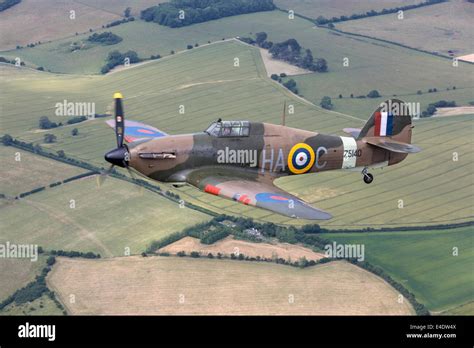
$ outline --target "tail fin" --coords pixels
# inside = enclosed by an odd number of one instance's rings
[[[412,130],[412,119],[409,105],[398,99],[389,99],[381,104],[375,111],[369,119],[359,134],[357,139],[378,147],[397,153],[404,154],[420,152],[420,149],[416,146],[411,144]],[[392,156],[394,160],[397,156]],[[404,155],[399,158],[403,159]]]
[[[401,100],[395,99],[389,99],[384,102],[376,109],[359,134],[357,138],[359,140],[365,137],[389,137],[394,140],[409,144],[411,143],[411,130],[412,118],[410,114],[410,106]]]

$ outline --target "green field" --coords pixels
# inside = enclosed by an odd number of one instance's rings
[[[54,301],[50,299],[47,295],[42,295],[41,297],[31,302],[29,302],[19,305],[13,303],[7,306],[1,311],[0,310],[0,315],[17,315],[21,316],[28,315],[28,316],[35,315],[63,315],[62,310],[58,307]]]
[[[0,192],[9,196],[15,196],[21,193],[26,192],[39,187],[48,185],[85,172],[86,170],[51,160],[29,152],[11,147],[0,146],[0,161],[2,165],[0,168]]]
[[[397,19],[397,13],[382,16],[378,16],[357,20],[337,23],[335,28],[348,32],[370,36],[404,44],[408,46],[442,54],[449,55],[449,51],[453,52],[455,56],[459,56],[474,53],[474,33],[472,21],[474,14],[474,4],[464,1],[450,1],[444,3],[423,7],[405,12],[403,20]]]
[[[109,178],[98,188],[96,177],[90,177],[72,182],[4,205],[0,211],[2,218],[0,222],[0,242],[10,241],[10,243],[32,243],[40,245],[46,250],[58,249],[100,253],[102,257],[124,255],[127,249],[132,254],[138,254],[144,251],[150,242],[194,224],[208,220],[209,216],[187,208],[179,208],[178,204],[149,191],[120,180]],[[70,200],[75,200],[75,208],[70,207]]]
[[[470,303],[465,304],[446,311],[441,314],[445,315],[473,315],[474,311],[474,302],[470,302]]]
[[[312,22],[299,18],[289,20],[287,15],[279,11],[272,11],[235,16],[193,25],[192,30],[193,34],[189,35],[189,28],[170,28],[151,23],[137,21],[107,29],[122,37],[123,41],[116,45],[95,47],[70,53],[68,47],[73,41],[77,42],[87,39],[89,34],[56,41],[35,47],[0,53],[0,55],[12,57],[18,56],[27,62],[58,72],[77,73],[98,73],[105,62],[108,52],[117,49],[123,52],[130,49],[135,50],[140,57],[147,58],[153,54],[169,55],[171,50],[179,51],[184,50],[188,44],[204,44],[225,38],[240,36],[251,36],[263,30],[269,34],[268,40],[279,42],[294,37],[305,48],[312,49],[314,57],[324,57],[328,62],[330,73],[324,74],[313,74],[318,90],[329,95],[367,94],[371,89],[379,89],[382,94],[406,93],[435,87],[442,89],[454,84],[458,87],[473,86],[472,79],[469,75],[474,68],[463,63],[456,69],[452,67],[450,60],[428,55],[375,40],[354,37],[349,35],[339,34],[324,28],[315,28]],[[342,66],[344,57],[349,58],[349,67]]]
[[[29,259],[12,259],[0,258],[0,277],[2,286],[0,288],[0,302],[1,302],[14,293],[17,289],[21,288],[30,282],[33,281],[36,275],[40,274],[46,263],[46,258],[40,255],[39,254],[38,260],[33,262]],[[2,239],[2,243],[6,242]]]
[[[415,294],[417,300],[427,306],[430,311],[439,312],[453,308],[474,300],[474,275],[473,268],[474,260],[473,227],[435,231],[400,232],[325,234],[324,236],[339,243],[360,244],[365,244],[365,257],[368,262],[380,266],[399,282]],[[453,247],[458,247],[459,255],[453,256]]]

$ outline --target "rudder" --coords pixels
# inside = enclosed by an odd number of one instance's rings
[[[389,99],[384,102],[376,109],[363,128],[357,138],[359,140],[365,137],[388,137],[394,140],[409,144],[411,143],[411,137],[412,119],[410,109],[410,105],[398,99]]]

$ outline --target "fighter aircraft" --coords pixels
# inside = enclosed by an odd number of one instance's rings
[[[378,107],[362,129],[347,128],[343,130],[351,136],[329,135],[267,123],[246,121],[226,121],[219,119],[202,132],[180,135],[169,135],[156,128],[135,121],[125,121],[121,93],[115,93],[115,119],[106,122],[115,129],[117,148],[105,154],[105,160],[112,164],[110,170],[116,165],[128,169],[132,168],[148,178],[177,185],[189,184],[207,193],[271,211],[290,217],[314,220],[331,219],[331,214],[314,207],[274,185],[274,179],[290,175],[304,175],[332,170],[359,170],[365,183],[370,184],[374,176],[368,172],[369,168],[394,165],[406,158],[407,154],[419,152],[419,148],[411,144],[412,122],[408,105],[397,99],[387,100]]]

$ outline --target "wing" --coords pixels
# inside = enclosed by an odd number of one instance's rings
[[[415,145],[394,140],[389,138],[373,137],[363,137],[363,141],[372,145],[380,147],[387,150],[399,153],[416,153],[421,151],[421,149]]]
[[[154,127],[135,121],[125,120],[125,130],[124,139],[129,143],[140,140],[161,137],[168,135],[164,132]],[[109,120],[105,122],[111,127],[115,129],[115,120]]]
[[[348,134],[356,138],[358,137],[361,131],[361,129],[357,128],[344,128],[343,131]]]
[[[313,207],[298,198],[275,186],[271,182],[260,180],[256,178],[210,174],[208,175],[189,176],[187,182],[205,192],[221,197],[228,198],[246,205],[256,206],[279,214],[294,218],[299,218],[311,220],[323,220],[330,219],[332,216],[328,213]]]

